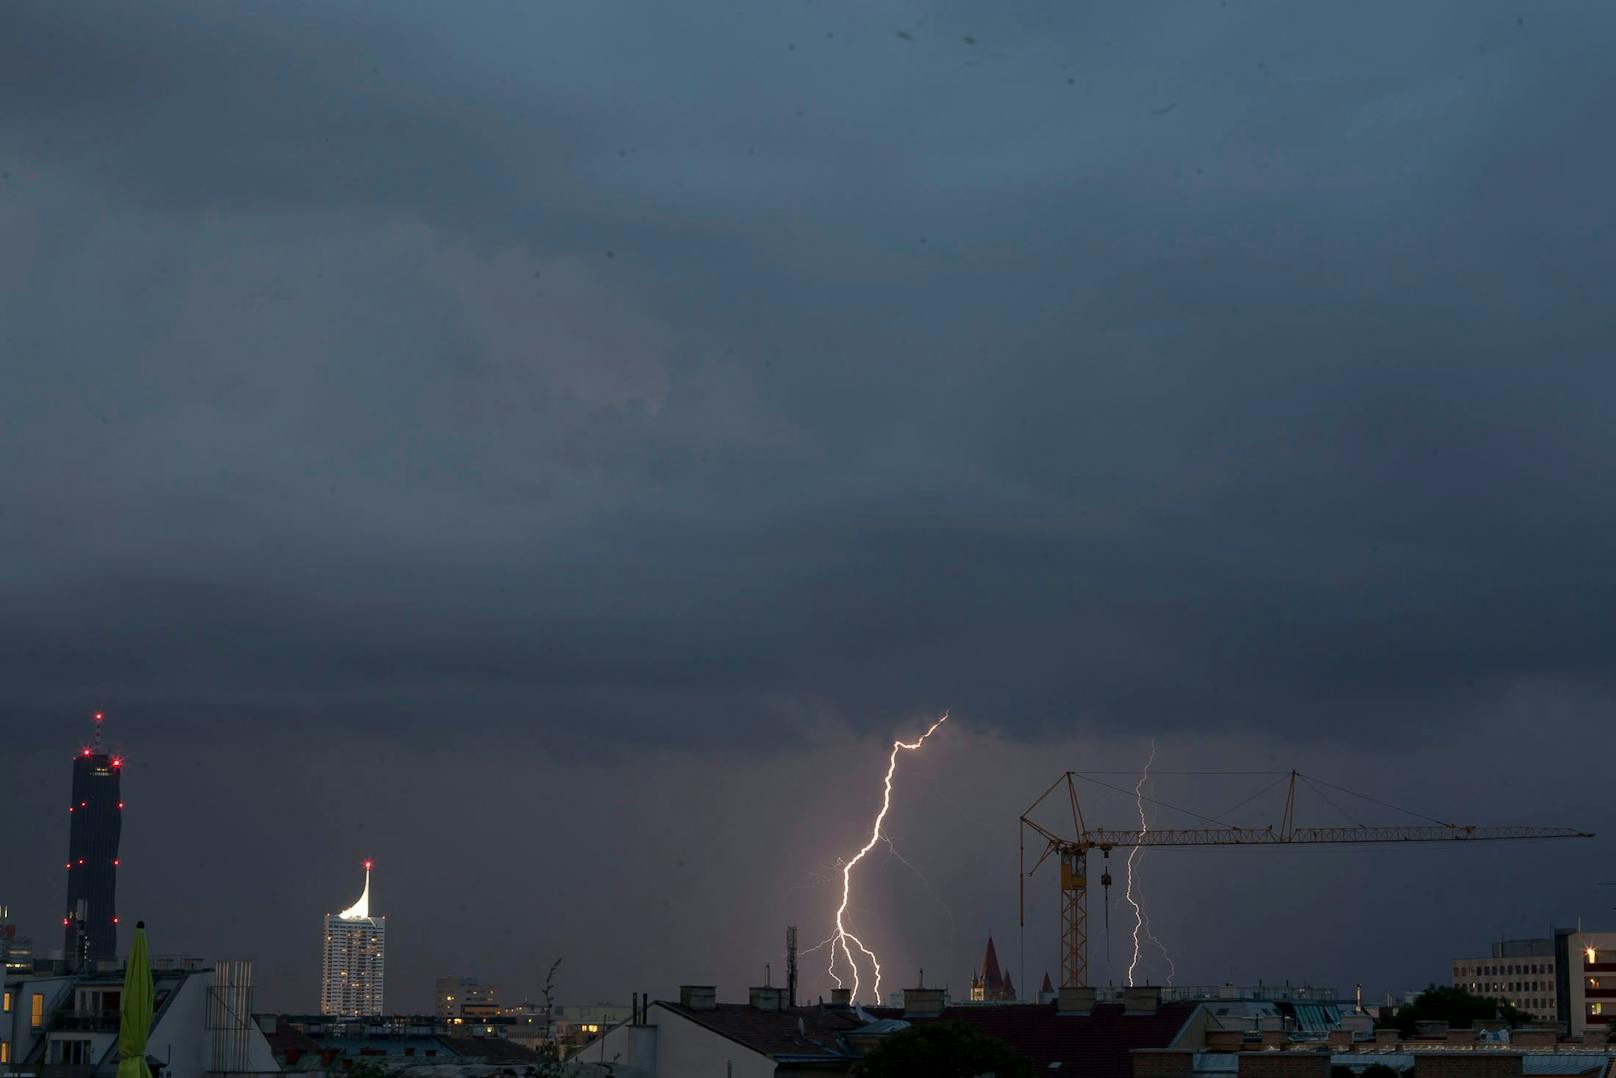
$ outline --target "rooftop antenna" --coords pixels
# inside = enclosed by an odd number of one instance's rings
[[[102,750],[102,728],[104,720],[104,714],[98,711],[93,714],[93,749],[96,754],[100,754]]]
[[[798,971],[797,964],[797,926],[788,926],[786,933],[787,957],[787,966],[786,973],[789,1005],[794,1008],[797,1004]]]

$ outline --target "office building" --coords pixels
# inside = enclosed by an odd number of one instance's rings
[[[435,983],[435,1016],[447,1022],[472,1022],[497,1016],[501,1013],[497,999],[497,987],[493,985],[484,985],[474,978],[464,977],[438,977]]]
[[[385,917],[371,916],[369,891],[372,862],[366,860],[364,889],[356,904],[338,914],[325,914],[320,1009],[322,1015],[357,1018],[384,1014]]]
[[[1475,994],[1504,1000],[1536,1021],[1550,1023],[1557,1020],[1559,995],[1556,972],[1555,941],[1547,938],[1498,941],[1492,944],[1490,956],[1482,958],[1457,959],[1452,962],[1452,985]]]
[[[1557,970],[1558,1020],[1573,1039],[1581,1038],[1590,1031],[1607,1031],[1616,1012],[1616,933],[1557,929],[1553,941]]]
[[[122,758],[101,750],[101,713],[96,713],[93,743],[81,749],[74,759],[71,785],[69,849],[67,863],[67,899],[63,916],[65,956],[72,968],[85,968],[99,960],[116,958],[117,951],[116,872],[118,867],[123,803],[121,792]]]

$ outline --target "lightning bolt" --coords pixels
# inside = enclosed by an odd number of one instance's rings
[[[1135,972],[1140,960],[1140,934],[1159,949],[1169,968],[1167,983],[1171,986],[1176,976],[1176,965],[1162,942],[1151,932],[1149,918],[1134,895],[1136,864],[1143,851],[1143,846],[1137,845],[1131,848],[1127,860],[1127,874],[1125,897],[1134,910],[1136,920],[1132,935],[1133,949],[1132,958],[1127,973],[1127,984],[1132,987],[1135,983]],[[1135,789],[1137,810],[1139,814],[1141,837],[1149,832],[1149,825],[1143,803],[1142,791],[1148,780],[1148,772],[1156,753],[1156,742],[1152,738],[1149,756]]]
[[[869,961],[874,977],[874,1003],[880,1003],[881,968],[876,955],[855,935],[846,929],[845,914],[850,901],[852,870],[877,844],[885,839],[881,832],[882,823],[890,808],[893,778],[900,750],[915,751],[949,717],[946,712],[912,743],[895,739],[889,758],[889,765],[884,778],[882,805],[874,820],[869,839],[855,855],[842,864],[842,901],[835,912],[829,972],[839,989],[844,984],[837,970],[837,954],[842,955],[851,971],[852,996],[856,1001],[861,981],[858,964],[848,943],[857,947]]]

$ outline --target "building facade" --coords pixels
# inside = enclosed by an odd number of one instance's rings
[[[0,1076],[32,1076],[36,1078],[114,1078],[118,1069],[117,1046],[124,972],[118,968],[89,972],[30,972],[7,975],[0,998]],[[209,966],[197,960],[153,958],[153,1014],[146,1054],[164,1062],[163,1078],[218,1078],[223,1075],[262,1075],[279,1069],[264,1036],[251,1021],[252,981],[251,962],[225,962]]]
[[[67,863],[67,898],[63,917],[64,937],[63,954],[73,968],[83,968],[94,962],[117,957],[116,873],[118,868],[123,804],[121,792],[122,758],[100,750],[101,714],[97,713],[94,745],[85,747],[74,757],[71,786],[69,847]]]
[[[16,924],[11,920],[9,907],[0,904],[0,973],[20,972],[32,969],[33,961],[32,941],[29,937],[19,934]]]
[[[1553,941],[1559,994],[1558,1019],[1573,1039],[1581,1038],[1589,1030],[1608,1030],[1612,1019],[1616,1014],[1616,933],[1563,929],[1556,931]]]
[[[366,860],[364,889],[357,903],[340,913],[325,915],[320,1010],[323,1015],[353,1018],[376,1016],[384,1013],[385,917],[371,916],[369,889],[372,863]]]
[[[437,1018],[450,1022],[457,1020],[471,1022],[500,1015],[497,986],[481,984],[477,979],[468,977],[438,977],[435,982],[435,1013]]]
[[[1560,990],[1557,985],[1557,967],[1554,939],[1543,938],[1500,941],[1491,945],[1491,954],[1484,958],[1457,959],[1452,962],[1452,985],[1475,994],[1505,1000],[1536,1021],[1551,1023],[1558,1019]]]

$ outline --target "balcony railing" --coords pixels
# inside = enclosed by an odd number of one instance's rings
[[[114,1030],[119,1027],[121,1016],[119,1010],[104,1010],[102,1011],[59,1011],[54,1014],[51,1021],[51,1029],[59,1031],[97,1031]]]

